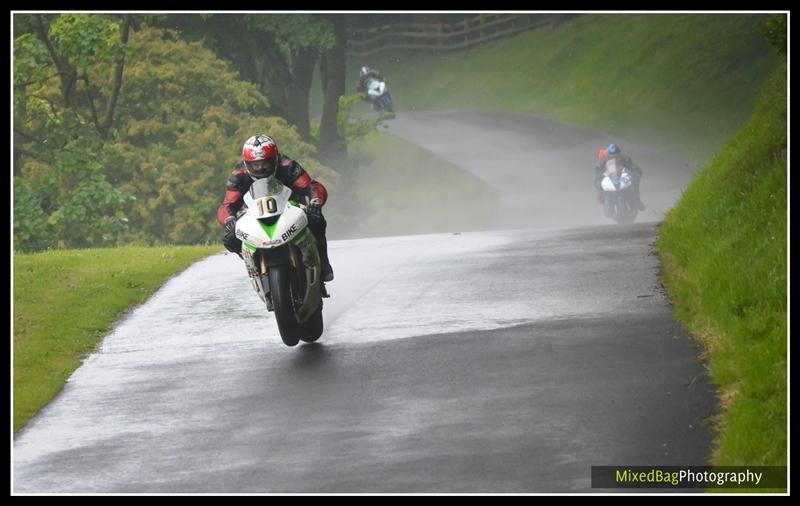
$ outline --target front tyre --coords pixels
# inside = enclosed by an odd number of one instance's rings
[[[320,305],[311,317],[307,321],[300,325],[301,328],[300,339],[307,343],[313,343],[322,335],[323,329],[322,304]]]
[[[297,345],[301,334],[300,327],[297,322],[292,300],[291,285],[291,273],[289,265],[283,264],[270,268],[269,273],[269,277],[270,291],[274,307],[274,311],[280,335],[282,340],[286,345],[291,347]]]
[[[620,218],[619,223],[624,224],[630,224],[634,222],[638,212],[638,207],[634,202],[632,193],[628,190],[619,200],[619,214]]]

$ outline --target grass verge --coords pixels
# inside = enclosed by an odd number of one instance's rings
[[[662,279],[674,304],[677,318],[704,344],[710,377],[720,387],[722,411],[717,424],[719,432],[712,458],[713,465],[787,465],[787,114],[786,63],[778,67],[764,84],[751,119],[725,146],[697,176],[672,211],[666,217],[659,232],[658,247],[662,264]]]
[[[121,315],[132,306],[144,302],[170,276],[184,269],[191,263],[203,257],[221,251],[219,246],[173,247],[143,247],[73,250],[56,250],[31,254],[15,254],[13,261],[14,281],[13,320],[13,420],[15,432],[60,392],[67,379],[99,342]]]

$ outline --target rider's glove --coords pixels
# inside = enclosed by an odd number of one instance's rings
[[[224,226],[226,235],[229,234],[235,234],[235,231],[236,217],[232,216],[230,216],[225,219]]]
[[[230,216],[226,218],[224,225],[225,230],[222,242],[229,251],[236,252],[241,248],[240,244],[238,239],[236,238],[235,233],[236,217]]]
[[[321,211],[322,203],[321,199],[317,198],[312,198],[309,202],[306,209],[307,214],[316,218],[321,216]]]

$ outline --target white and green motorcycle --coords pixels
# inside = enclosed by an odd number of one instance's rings
[[[321,278],[321,264],[316,240],[308,226],[305,206],[291,199],[292,191],[273,176],[256,180],[244,196],[244,200],[247,210],[237,221],[235,234],[242,242],[242,256],[249,276],[255,290],[269,311],[274,311],[281,338],[286,345],[295,346],[299,340],[310,343],[316,341],[323,333],[322,296],[327,296]]]

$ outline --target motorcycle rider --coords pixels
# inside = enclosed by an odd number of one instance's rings
[[[600,148],[598,151],[594,166],[594,171],[595,175],[594,180],[594,186],[597,191],[597,203],[603,203],[603,191],[601,186],[606,159],[607,161],[607,153],[606,148]]]
[[[368,93],[368,83],[372,78],[385,83],[383,75],[378,70],[365,66],[361,66],[359,78],[356,87],[357,92],[364,94],[364,99],[372,103],[372,109],[377,111],[380,107],[378,105],[377,100],[371,98]],[[390,100],[385,107],[392,118],[394,115],[394,111],[391,102],[391,96],[387,88],[384,95]]]
[[[385,80],[379,70],[369,68],[368,66],[362,66],[360,70],[359,78],[357,82],[356,90],[357,92],[366,93],[367,91],[367,83],[372,77],[380,81]]]
[[[316,239],[321,260],[322,278],[325,282],[332,281],[334,277],[327,253],[327,241],[325,235],[327,223],[320,209],[327,202],[327,190],[320,182],[313,180],[298,162],[280,153],[276,142],[271,138],[263,134],[252,135],[244,144],[242,151],[242,160],[238,162],[228,179],[224,200],[218,209],[217,216],[219,222],[224,228],[223,244],[229,251],[241,255],[242,242],[235,235],[235,226],[238,213],[244,205],[244,195],[255,180],[274,175],[280,182],[293,190],[292,198],[298,201],[300,197],[308,197],[306,213],[308,218],[308,226]]]
[[[640,198],[639,186],[641,178],[642,172],[641,168],[636,165],[629,156],[623,154],[620,147],[616,144],[612,143],[606,148],[599,150],[595,163],[594,168],[595,175],[594,180],[594,186],[598,192],[597,201],[603,203],[603,192],[601,184],[604,177],[605,167],[607,160],[613,158],[622,166],[628,169],[632,177],[632,187],[635,200],[640,211],[644,211],[646,207],[642,202]]]

